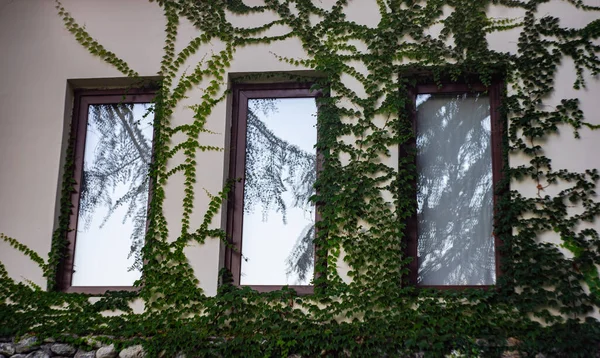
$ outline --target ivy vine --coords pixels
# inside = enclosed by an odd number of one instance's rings
[[[312,0],[266,0],[262,6],[248,6],[242,1],[156,0],[166,17],[164,52],[158,73],[163,81],[155,99],[155,159],[150,169],[153,191],[143,256],[146,262],[139,292],[109,292],[93,304],[87,295],[56,292],[56,273],[65,249],[70,209],[69,193],[73,190],[72,159],[67,159],[58,228],[53,236],[48,260],[3,233],[0,238],[40,265],[48,282],[47,292],[31,283],[14,282],[0,262],[0,336],[16,336],[29,333],[85,345],[90,334],[120,346],[143,344],[149,357],[185,353],[189,356],[407,356],[419,351],[433,357],[455,354],[496,357],[508,349],[529,357],[541,353],[550,356],[588,357],[597,353],[600,334],[600,322],[587,316],[600,305],[600,237],[594,229],[579,229],[582,223],[594,221],[600,213],[595,191],[600,174],[595,168],[580,173],[554,167],[544,151],[544,140],[570,127],[574,135],[597,127],[586,121],[576,98],[566,98],[554,109],[544,105],[553,91],[556,73],[563,58],[571,58],[575,67],[574,89],[585,88],[587,74],[598,75],[600,19],[578,29],[562,27],[558,18],[537,13],[544,0],[376,0],[360,6],[377,6],[381,18],[377,27],[369,27],[349,20],[344,13],[349,1],[337,0],[328,10]],[[264,294],[231,285],[229,273],[224,270],[216,297],[204,295],[183,251],[189,243],[217,239],[228,243],[224,230],[210,228],[231,186],[212,194],[201,225],[192,221],[195,181],[202,175],[196,159],[204,151],[220,150],[198,140],[215,106],[227,98],[226,75],[237,48],[278,42],[293,37],[300,40],[307,56],[301,58],[278,57],[281,61],[313,69],[321,74],[314,86],[328,95],[319,99],[317,148],[323,156],[323,169],[316,181],[314,201],[324,203],[317,226],[315,295],[299,296],[289,288]],[[417,289],[406,283],[410,258],[404,255],[406,221],[414,212],[414,155],[406,146],[415,137],[407,109],[410,104],[409,87],[426,77],[430,82],[467,81],[474,78],[485,85],[500,77],[509,89],[502,97],[502,113],[509,123],[505,140],[505,182],[530,181],[539,194],[531,198],[509,189],[498,202],[495,232],[502,240],[502,272],[494,290],[450,290]],[[78,43],[128,77],[136,79],[140,75],[114,53],[104,47],[56,0],[57,13]],[[169,232],[163,209],[166,182],[178,172],[185,176],[181,233]],[[190,123],[172,126],[173,111],[190,89],[206,84]],[[517,54],[503,53],[488,48],[487,33],[520,29]],[[247,14],[263,12],[275,14],[278,20],[253,28],[238,28],[227,20],[228,13]],[[226,46],[218,52],[211,53],[178,78],[177,74],[201,46],[218,40]],[[190,19],[198,35],[180,52],[174,50],[181,18]],[[491,5],[523,9],[523,19],[492,19],[486,13]],[[351,282],[344,282],[336,270],[343,250]],[[550,232],[560,237],[561,247],[539,240],[540,235]],[[530,161],[520,166],[507,166],[510,155],[525,155]],[[394,147],[406,152],[394,166],[386,162]],[[291,29],[285,35],[269,36],[265,32],[280,24]],[[344,80],[349,75],[365,89],[360,97]],[[563,0],[582,11],[600,11],[577,0]],[[129,303],[141,298],[147,307],[143,313],[134,313]],[[167,167],[176,154],[185,158],[179,166]],[[427,30],[441,24],[441,34],[435,38]],[[178,145],[170,144],[175,134],[187,138]],[[362,63],[369,73],[359,72],[351,63]],[[121,315],[105,317],[102,311],[122,311]],[[568,210],[573,204],[582,208],[576,215]],[[553,196],[547,193],[549,185],[560,189]],[[352,146],[341,138],[356,138]],[[453,9],[444,19],[444,7]],[[71,145],[66,158],[73,157]]]

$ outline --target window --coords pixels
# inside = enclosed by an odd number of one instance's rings
[[[234,284],[249,286],[259,291],[268,291],[278,289],[285,285],[292,287],[299,293],[311,293],[310,283],[313,277],[315,249],[313,244],[317,214],[315,206],[310,199],[314,192],[314,184],[317,174],[317,155],[315,147],[317,139],[317,118],[316,91],[310,91],[310,84],[271,84],[267,85],[236,85],[233,90],[233,118],[231,138],[230,178],[239,180],[235,185],[228,204],[228,235],[234,248],[227,250],[225,262],[233,275]]]
[[[70,219],[69,244],[59,279],[61,288],[68,292],[102,293],[109,289],[116,290],[131,289],[134,282],[141,277],[142,262],[141,251],[144,242],[150,186],[148,171],[152,160],[153,124],[152,102],[153,94],[145,91],[122,90],[76,92],[73,115],[72,136],[75,145],[73,159],[75,187],[71,196],[73,208]]]
[[[415,258],[411,264],[412,281],[421,286],[448,288],[452,286],[477,287],[494,285],[499,271],[497,252],[498,241],[495,237],[493,226],[496,195],[501,175],[502,158],[501,139],[502,128],[498,112],[500,88],[497,83],[488,88],[481,85],[452,84],[439,87],[435,85],[421,85],[416,87],[414,93],[415,108],[414,119],[417,178],[416,183],[416,214],[408,226],[408,253]]]

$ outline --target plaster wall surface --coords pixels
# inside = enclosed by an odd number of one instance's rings
[[[103,79],[123,77],[116,69],[89,54],[64,27],[51,1],[43,0],[0,1],[0,172],[0,231],[22,242],[45,258],[50,248],[52,233],[55,227],[65,145],[71,119],[73,82],[78,79]],[[125,61],[142,76],[156,76],[162,55],[165,21],[160,7],[145,0],[63,0],[63,5],[94,38]],[[230,73],[255,73],[275,71],[300,71],[304,69],[278,61],[274,54],[302,59],[305,55],[299,39],[292,38],[267,45],[248,46],[238,49],[229,69]],[[595,133],[583,128],[580,141],[575,139],[565,127],[560,137],[550,137],[547,152],[556,167],[579,171],[600,167],[600,144]],[[225,179],[227,151],[221,152],[204,152],[197,154],[198,172],[192,227],[199,225],[208,202],[202,188],[216,194],[222,187]],[[585,90],[573,91],[574,68],[569,60],[564,60],[556,78],[556,103],[563,98],[578,98],[589,122],[599,124],[598,95],[600,91],[600,80],[587,75],[588,85]],[[222,248],[217,240],[209,240],[203,246],[193,245],[185,249],[202,287],[208,295],[215,295]],[[4,243],[0,243],[0,261],[5,264],[11,277],[19,280],[28,279],[44,288],[45,280],[36,265]],[[182,210],[183,176],[174,175],[167,184],[164,208],[171,234],[179,232]],[[229,101],[223,101],[214,108],[206,128],[219,134],[200,137],[202,143],[226,148],[228,134]],[[555,1],[546,4],[540,17],[548,14],[559,16],[565,24],[580,27],[596,19],[597,14],[584,13],[562,2]],[[380,18],[374,4],[353,0],[348,8],[349,18],[365,25],[376,26]],[[498,51],[516,52],[519,29],[488,35],[489,47]],[[194,103],[202,94],[201,89],[193,89],[173,115],[173,126],[192,121],[192,112],[184,106]],[[257,26],[276,19],[275,14],[265,13],[251,16],[228,15],[235,26]],[[181,49],[197,35],[192,25],[182,19],[176,50]],[[493,6],[489,8],[489,17],[520,17],[523,13],[499,6]],[[223,48],[223,44],[214,42],[204,47],[190,60],[190,64]],[[538,195],[532,183],[515,183],[510,184],[525,195]],[[359,83],[348,78],[348,85],[359,94],[364,92]],[[269,31],[271,35],[287,33],[290,29],[280,26]],[[176,156],[168,165],[173,167],[181,163],[183,158]],[[522,162],[525,158],[513,157],[511,166]],[[321,5],[326,8],[334,1],[324,0]],[[340,267],[341,274],[346,277],[347,267]],[[212,225],[223,225],[219,216]],[[397,151],[392,147],[392,158],[397,158]],[[247,4],[261,3],[253,0]]]

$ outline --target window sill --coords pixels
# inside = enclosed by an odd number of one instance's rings
[[[71,286],[62,291],[68,293],[79,293],[95,295],[102,295],[110,291],[126,291],[135,292],[140,290],[140,287],[128,286]]]
[[[279,291],[283,289],[283,287],[287,287],[287,288],[295,290],[298,295],[302,296],[314,294],[314,286],[296,285],[281,286],[275,285],[241,285],[237,287],[248,287],[260,293],[264,293],[268,292]]]
[[[496,288],[498,286],[494,285],[416,285],[415,287],[418,289],[423,289],[446,290],[459,290],[473,289],[488,290],[492,290]]]

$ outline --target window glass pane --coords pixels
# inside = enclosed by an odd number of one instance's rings
[[[102,104],[100,105],[89,105],[81,192],[72,281],[72,286],[131,286],[141,275],[141,253],[146,227],[147,206],[149,190],[148,168],[152,158],[153,118],[151,113],[144,117],[151,104]]]
[[[494,242],[492,232],[493,202],[490,102],[488,95],[478,94],[422,94],[417,97],[417,168],[418,172],[417,195],[418,217],[418,283],[422,285],[489,285],[495,283],[495,265]]]
[[[314,264],[314,249],[313,245],[315,218],[315,208],[309,199],[314,193],[313,185],[316,178],[316,104],[314,98],[282,98],[278,99],[248,99],[245,177],[244,188],[244,205],[242,241],[242,261],[240,283],[244,285],[308,285],[313,278]]]

